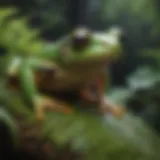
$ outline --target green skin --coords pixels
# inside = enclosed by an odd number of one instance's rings
[[[81,93],[82,97],[87,99],[87,100],[100,102],[104,95],[104,88],[98,88],[94,94],[92,92],[89,86],[94,82],[98,87],[98,80],[104,76],[107,62],[114,59],[118,58],[121,52],[120,36],[119,33],[114,30],[110,30],[105,32],[91,32],[85,29],[77,29],[71,34],[63,38],[58,41],[53,45],[49,47],[44,47],[44,49],[39,55],[33,56],[28,57],[24,59],[15,58],[11,64],[9,68],[9,74],[18,77],[20,81],[21,93],[29,103],[33,105],[38,113],[39,118],[42,117],[42,109],[40,108],[45,108],[47,96],[43,95],[39,90],[39,88],[45,91],[49,91],[60,92],[69,91],[73,90]],[[83,42],[86,38],[88,43],[83,45],[78,48],[73,47],[73,39],[78,36],[83,38]]]

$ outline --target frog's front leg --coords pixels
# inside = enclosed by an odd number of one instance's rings
[[[104,114],[110,114],[114,116],[115,117],[122,117],[126,112],[125,108],[123,107],[125,106],[122,106],[113,102],[106,97],[108,96],[105,96],[104,92],[105,88],[105,84],[109,84],[105,82],[109,82],[104,75],[103,80],[99,80],[97,90],[99,97],[98,95],[99,101],[99,108],[101,113]]]
[[[98,94],[99,104],[100,112],[103,114],[108,114],[108,113],[114,116],[115,117],[122,117],[126,112],[125,108],[123,107],[125,106],[122,106],[113,102],[106,97],[104,93],[105,88],[108,88],[109,86],[109,73],[107,72],[108,73],[106,77],[106,73],[103,73],[101,77],[99,78],[98,82],[97,86],[98,84],[97,90]]]
[[[44,72],[44,69],[48,67],[54,69],[52,70],[56,69],[54,65],[52,65],[47,62],[46,64],[40,60],[35,59],[31,60],[32,59],[25,59],[27,60],[23,60],[23,61],[20,68],[20,80],[21,90],[24,98],[28,103],[29,104],[33,106],[35,110],[36,118],[39,120],[43,120],[45,116],[44,110],[47,109],[49,109],[53,111],[69,112],[70,110],[70,109],[67,105],[60,106],[63,105],[59,102],[58,101],[46,96],[44,96],[39,93],[37,84],[35,80],[35,71],[38,70],[42,69]],[[50,74],[52,74],[51,71]]]
[[[99,111],[103,114],[110,114],[116,117],[120,117],[124,115],[125,113],[126,112],[124,107],[119,105],[112,102],[108,99],[107,98],[104,93],[105,88],[109,81],[110,80],[106,79],[106,75],[104,74],[103,74],[95,81],[90,83],[80,91],[81,98],[86,102],[94,104],[96,103],[99,107]]]
[[[39,120],[43,120],[45,117],[45,113],[46,111],[53,112],[59,112],[67,114],[70,114],[74,111],[70,108],[72,107],[70,106],[66,103],[58,100],[58,99],[46,96],[41,97],[35,104],[35,106],[36,118]]]

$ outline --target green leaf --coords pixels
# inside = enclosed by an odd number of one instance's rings
[[[46,138],[50,139],[60,147],[66,146],[69,143],[71,146],[73,151],[76,151],[84,154],[86,159],[90,159],[95,160],[97,159],[104,160],[107,158],[109,160],[115,159],[115,157],[119,158],[124,160],[130,158],[130,160],[134,159],[146,159],[150,160],[151,156],[156,156],[155,160],[159,158],[159,152],[157,148],[160,144],[159,138],[153,133],[150,130],[146,125],[139,120],[134,117],[129,115],[120,120],[112,117],[106,117],[98,119],[94,116],[83,113],[78,112],[73,115],[68,115],[52,113],[48,113],[47,117],[42,129],[42,135]]]
[[[15,123],[14,119],[10,113],[4,108],[3,109],[1,105],[0,108],[0,119],[1,123],[4,123],[7,127],[7,128],[9,131],[9,133],[12,139],[14,145],[17,146],[19,142],[18,139],[18,132],[17,127]]]

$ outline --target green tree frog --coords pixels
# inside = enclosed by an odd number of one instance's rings
[[[17,79],[20,87],[21,93],[28,103],[34,107],[36,115],[38,119],[43,119],[45,114],[44,109],[49,108],[71,113],[69,112],[73,110],[65,103],[59,101],[55,98],[51,97],[44,93],[50,92],[59,93],[70,91],[76,92],[82,100],[90,103],[94,103],[98,105],[100,110],[106,109],[111,111],[114,107],[104,98],[104,86],[107,81],[104,79],[108,78],[106,69],[107,64],[113,60],[117,59],[122,51],[120,41],[120,31],[112,28],[104,32],[95,32],[83,27],[80,27],[75,29],[72,33],[58,40],[51,46],[43,47],[42,51],[37,55],[28,56],[23,58],[17,57],[13,59],[9,67],[8,72],[10,79]]]

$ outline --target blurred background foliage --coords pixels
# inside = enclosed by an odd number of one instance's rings
[[[3,109],[5,105],[10,107],[9,111],[12,113],[14,106],[17,113],[23,114],[32,114],[21,105],[14,99],[15,103],[13,107],[11,104],[11,96],[4,87],[5,67],[8,58],[7,54],[13,56],[18,54],[22,56],[31,53],[38,53],[43,45],[47,41],[52,43],[60,37],[69,32],[78,25],[84,25],[89,27],[94,30],[102,30],[112,26],[120,26],[124,32],[123,40],[124,54],[119,62],[111,66],[112,87],[106,94],[113,100],[126,105],[132,115],[126,115],[123,120],[117,120],[109,117],[100,121],[98,117],[91,115],[87,115],[83,113],[78,113],[70,117],[63,115],[54,114],[50,113],[47,118],[44,124],[41,136],[48,139],[53,140],[57,147],[62,145],[67,146],[69,142],[72,151],[78,153],[84,153],[75,158],[72,157],[67,159],[84,159],[80,156],[93,160],[118,159],[128,160],[129,159],[152,160],[160,159],[159,154],[160,149],[159,142],[157,138],[140,119],[143,119],[158,135],[160,131],[160,75],[159,71],[160,67],[160,0],[137,0],[133,1],[127,0],[61,0],[26,0],[22,1],[18,0],[1,0],[0,3],[1,8],[0,13],[0,51],[1,57],[0,61],[1,77],[1,86],[0,101],[2,108],[0,115],[7,116]],[[15,133],[14,123],[5,118],[8,120],[7,124],[11,126],[11,130]],[[7,9],[3,7],[17,7],[18,13],[13,9]],[[15,14],[10,16],[10,12]],[[59,150],[64,154],[64,151]]]

